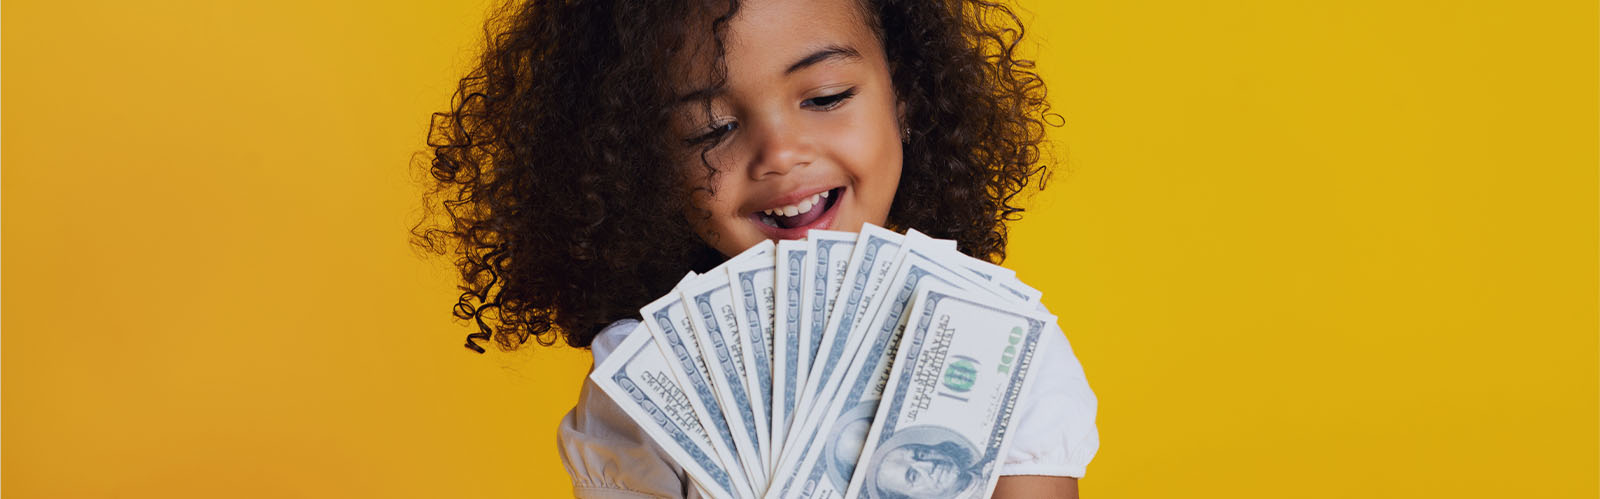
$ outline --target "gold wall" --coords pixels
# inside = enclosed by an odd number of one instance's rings
[[[1085,497],[1596,497],[1600,462],[1597,285],[1597,9],[1593,1],[1029,1],[1029,33],[1064,127],[1053,132],[1063,167],[1015,229],[1009,266],[1047,295],[1099,395],[1102,447],[1081,485]],[[455,293],[447,265],[412,252],[405,235],[420,206],[411,155],[422,149],[429,112],[443,109],[480,40],[485,4],[477,2],[55,2],[14,0],[0,15],[0,292],[1,494],[17,498],[144,497],[543,497],[569,494],[553,432],[588,368],[587,352],[560,348],[476,355],[460,346],[470,328],[449,316]]]

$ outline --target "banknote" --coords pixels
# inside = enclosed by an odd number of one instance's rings
[[[903,246],[898,264],[879,296],[888,297],[875,310],[859,347],[860,351],[842,371],[836,390],[819,407],[826,408],[807,420],[797,432],[811,437],[792,441],[787,460],[781,466],[782,474],[774,476],[768,497],[842,497],[865,438],[865,431],[875,413],[892,358],[908,316],[906,312],[917,286],[924,281],[934,281],[963,289],[995,295],[999,291],[966,272],[957,262],[967,257],[914,233]]]
[[[993,282],[999,279],[1013,279],[1016,272],[980,259],[967,259],[962,262],[962,267],[975,274],[987,281]]]
[[[871,307],[881,302],[879,288],[896,262],[904,235],[870,224],[865,224],[859,234],[841,282],[839,294],[825,327],[816,359],[801,392],[796,420],[804,422],[814,417],[812,413],[824,408],[819,403],[828,401],[838,383],[839,368],[845,367],[854,355]],[[802,433],[791,436],[783,445],[793,449],[795,436],[810,437]],[[780,458],[780,465],[787,462]]]
[[[810,366],[799,348],[805,337],[801,327],[804,288],[803,271],[808,250],[807,241],[793,240],[778,241],[775,253],[774,283],[775,310],[773,324],[773,391],[771,441],[782,445],[785,440],[799,391]],[[781,454],[780,448],[775,454]]]
[[[740,458],[734,433],[728,424],[728,418],[711,381],[699,341],[690,324],[691,319],[681,293],[672,292],[641,308],[642,322],[655,341],[656,347],[668,361],[669,370],[685,393],[688,402],[697,418],[706,429],[725,468],[742,475],[741,479],[749,483],[748,466]],[[679,285],[686,285],[704,276],[694,276]]]
[[[611,397],[629,400],[628,413],[692,479],[690,492],[708,497],[815,498],[868,497],[982,497],[994,487],[998,456],[1003,455],[1012,408],[1025,385],[1041,324],[1053,327],[1054,318],[1039,300],[1042,294],[1003,267],[959,253],[955,242],[908,229],[904,235],[867,223],[858,232],[810,231],[806,240],[763,241],[702,274],[689,273],[670,293],[639,309],[646,332],[630,340],[627,359],[598,365],[594,378]]]
[[[953,252],[958,252],[958,245],[956,241],[949,239],[942,239],[933,237],[913,228],[907,230],[905,234],[908,238],[924,238],[935,242],[936,245],[947,249]],[[1011,271],[1002,268],[1002,270]]]
[[[755,403],[748,385],[744,352],[745,338],[737,323],[738,309],[725,265],[679,287],[679,291],[690,310],[689,316],[691,329],[700,347],[708,378],[715,389],[743,467],[754,486],[761,487],[767,483],[767,448],[769,436],[765,419],[765,408]]]
[[[639,425],[652,440],[683,468],[703,495],[720,499],[749,497],[756,492],[738,470],[730,470],[718,455],[714,439],[709,435],[689,402],[690,398],[671,372],[668,360],[655,345],[655,338],[646,332],[637,331],[625,339],[590,375],[595,384]]]
[[[823,338],[833,300],[837,295],[859,234],[849,232],[810,230],[807,236],[807,263],[803,268],[803,278],[805,283],[801,327],[807,339],[801,344],[802,360],[808,367],[806,377],[799,378],[802,382],[810,377],[809,371],[816,369],[815,360]]]
[[[1042,298],[1042,292],[1022,282],[1014,277],[1004,278],[998,279],[994,282],[1009,293],[1019,298],[1028,303],[1037,304],[1041,302]]]
[[[966,271],[994,284],[1007,294],[1031,304],[1039,304],[1042,298],[1042,292],[1023,283],[1015,277],[1014,271],[986,261],[974,258],[960,259],[960,266]],[[913,229],[907,232],[908,236],[928,237]],[[954,245],[950,245],[950,249],[954,249]]]
[[[736,323],[745,340],[743,349],[747,386],[751,387],[752,403],[767,411],[764,416],[772,418],[773,396],[773,328],[775,299],[774,280],[775,267],[771,259],[754,259],[747,262],[740,262],[727,268],[736,304]],[[765,458],[769,476],[781,442],[772,439],[772,422],[768,421],[757,430],[766,435]]]
[[[997,298],[929,281],[919,284],[910,313],[910,321],[895,354],[887,384],[850,481],[846,497],[888,498],[900,497],[987,498],[997,482],[999,463],[1012,438],[1011,426],[1018,399],[1032,381],[1027,375],[1039,337],[1056,318]]]

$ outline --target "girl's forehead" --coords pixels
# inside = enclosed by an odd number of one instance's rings
[[[869,23],[868,15],[860,0],[756,0],[740,2],[738,14],[728,20],[722,36],[722,61],[727,70],[728,84],[786,78],[817,63],[839,60],[870,61],[883,58],[883,49]],[[684,50],[678,54],[675,74],[680,80],[678,86],[685,95],[708,86],[716,49],[707,20],[695,25],[704,29],[693,29]],[[819,57],[823,60],[806,60]]]

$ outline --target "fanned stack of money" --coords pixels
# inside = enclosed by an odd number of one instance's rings
[[[631,334],[590,376],[687,473],[702,496],[718,498],[987,497],[998,481],[998,464],[1011,439],[1014,408],[1031,381],[1027,375],[1039,337],[1055,320],[1040,303],[1040,292],[1018,281],[1012,271],[957,253],[954,242],[931,238],[912,229],[904,235],[868,224],[858,233],[811,230],[805,240],[765,241],[704,274],[689,273],[670,293],[640,309],[647,334]]]

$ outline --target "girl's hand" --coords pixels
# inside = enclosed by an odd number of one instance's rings
[[[1077,479],[1070,477],[1027,475],[1008,475],[1000,478],[992,496],[996,499],[1050,498],[1061,499],[1078,499]]]

